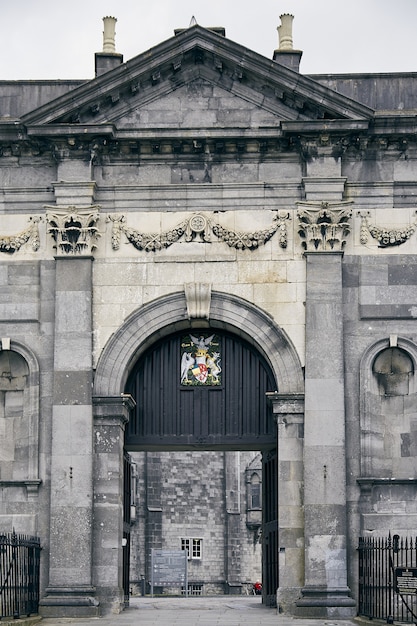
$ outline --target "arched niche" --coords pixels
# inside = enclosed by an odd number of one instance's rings
[[[40,481],[38,473],[39,457],[39,367],[35,355],[22,343],[11,340],[9,348],[0,350],[0,374],[2,381],[1,389],[2,403],[1,412],[4,451],[2,458],[3,465],[0,478],[0,484],[4,486],[26,486],[29,494],[36,493]]]
[[[184,291],[165,296],[141,307],[129,316],[121,327],[112,335],[99,358],[94,383],[94,396],[99,397],[119,397],[124,392],[126,381],[134,365],[146,349],[156,341],[176,330],[189,329],[193,324],[201,327],[201,320],[189,320],[186,298]],[[296,350],[284,331],[276,324],[270,316],[254,305],[238,297],[219,292],[211,292],[209,319],[205,321],[210,327],[232,331],[256,347],[268,362],[273,372],[281,393],[294,394],[303,392],[304,385],[301,365]]]
[[[386,348],[376,356],[373,365],[373,371],[378,381],[380,395],[391,396],[400,396],[409,395],[410,382],[412,381],[414,374],[414,366],[411,358],[407,352],[400,348],[395,346]]]
[[[411,435],[405,423],[412,421],[415,403],[417,399],[416,369],[417,365],[417,346],[408,339],[401,337],[383,339],[371,345],[363,355],[360,366],[360,430],[361,452],[361,477],[384,479],[395,477],[400,478],[402,472],[409,476],[406,466],[406,461],[401,462],[400,456],[396,460],[391,457],[387,448],[387,441],[398,439],[397,444],[393,443],[393,448],[400,449],[399,447],[406,444],[407,434]]]

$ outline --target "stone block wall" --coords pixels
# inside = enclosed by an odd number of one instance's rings
[[[188,560],[188,579],[190,584],[201,584],[203,594],[223,593],[228,592],[228,570],[231,566],[227,561],[228,545],[231,541],[238,547],[240,568],[238,584],[245,588],[261,577],[261,548],[258,535],[247,526],[247,494],[245,482],[245,471],[256,452],[227,453],[234,458],[233,464],[240,469],[237,478],[238,491],[234,515],[238,521],[233,537],[228,530],[226,500],[225,461],[224,452],[160,452],[156,453],[132,453],[138,478],[137,487],[136,520],[132,527],[132,546],[131,579],[137,593],[141,587],[141,575],[145,576],[148,590],[150,549],[181,550],[181,539],[202,539],[202,558]],[[159,517],[155,528],[155,515]]]
[[[356,545],[359,536],[367,535],[380,536],[397,533],[403,536],[414,536],[416,520],[415,498],[416,478],[415,472],[416,450],[414,445],[416,417],[415,409],[416,387],[415,373],[417,334],[415,329],[414,296],[417,280],[414,269],[416,261],[415,255],[392,255],[392,249],[376,256],[345,256],[343,265],[345,366],[346,396],[348,527],[350,551],[349,567],[352,581],[357,579]],[[410,365],[408,374],[390,389],[381,377],[385,375],[377,370],[377,358],[388,350],[399,351]],[[395,365],[389,375],[392,385],[397,372]]]

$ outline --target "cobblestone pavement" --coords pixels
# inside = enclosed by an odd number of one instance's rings
[[[40,626],[56,626],[70,623],[74,626],[85,626],[89,624],[100,626],[349,626],[358,625],[357,620],[305,619],[296,619],[278,614],[276,609],[267,608],[262,605],[260,598],[253,596],[245,597],[217,596],[208,598],[195,597],[185,598],[159,598],[143,597],[131,599],[130,607],[118,615],[110,615],[100,618],[80,619],[66,618],[41,620]]]

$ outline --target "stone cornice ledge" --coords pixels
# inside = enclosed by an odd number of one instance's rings
[[[362,486],[386,485],[389,484],[417,484],[417,477],[401,478],[389,478],[367,477],[357,477],[357,483]]]
[[[28,497],[35,496],[37,495],[39,487],[43,481],[40,479],[28,479],[26,480],[0,480],[0,488],[7,487],[26,487]]]
[[[134,398],[129,394],[122,393],[120,396],[93,396],[94,420],[97,424],[100,420],[102,424],[106,422],[110,425],[114,425],[117,421],[124,427],[129,420],[129,413],[136,405]]]
[[[299,121],[285,121],[281,122],[281,126],[283,133],[298,133],[302,134],[322,132],[330,133],[333,132],[360,131],[366,131],[369,126],[369,120],[354,120],[350,119],[340,120],[327,120]]]
[[[373,121],[373,126],[372,130],[373,134],[379,135],[391,132],[392,133],[404,134],[417,133],[417,123],[416,116],[408,112],[402,113],[400,111],[390,112],[386,111],[384,112],[377,112]]]
[[[283,414],[287,415],[292,414],[300,414],[304,413],[304,393],[281,393],[275,390],[275,392],[266,392],[267,401],[273,405],[273,414]]]
[[[112,124],[52,124],[44,125],[40,124],[38,125],[28,125],[26,129],[27,135],[29,137],[33,136],[50,137],[75,136],[79,135],[85,137],[86,135],[95,136],[98,134],[101,136],[109,136],[113,137],[115,134],[115,126]]]

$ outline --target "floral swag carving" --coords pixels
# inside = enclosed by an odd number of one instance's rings
[[[31,239],[32,250],[37,251],[40,246],[39,230],[38,225],[41,220],[41,216],[34,216],[29,219],[30,224],[26,229],[17,234],[10,236],[0,235],[0,251],[8,254],[12,254],[19,250],[19,249]]]
[[[86,207],[79,207],[71,206],[62,208],[53,206],[44,207],[51,210],[46,213],[46,218],[49,225],[48,231],[52,236],[55,241],[55,246],[58,255],[80,255],[91,254],[96,246],[96,240],[100,236],[96,224],[99,218],[99,205],[93,205]]]
[[[340,202],[336,203],[326,202],[298,202],[299,207],[297,214],[299,221],[299,227],[298,232],[302,240],[302,246],[307,251],[342,251],[345,245],[347,237],[351,231],[351,226],[348,220],[351,218],[352,212],[348,206],[353,202]]]
[[[398,229],[386,227],[380,227],[369,224],[368,218],[369,216],[369,212],[357,212],[361,219],[360,238],[361,244],[366,245],[368,241],[368,234],[378,242],[380,248],[384,248],[401,245],[407,241],[414,233],[417,226],[416,222]]]
[[[269,241],[278,230],[280,234],[279,241],[281,248],[287,248],[287,231],[286,222],[289,218],[289,211],[279,211],[274,215],[272,225],[266,229],[249,233],[238,232],[224,227],[201,213],[196,214],[180,223],[172,229],[161,233],[142,233],[126,225],[124,215],[114,214],[108,216],[107,221],[112,222],[112,248],[117,251],[120,247],[121,234],[123,233],[131,244],[136,248],[148,252],[153,252],[167,248],[184,237],[186,242],[200,242],[204,243],[212,241],[212,235],[224,242],[230,247],[240,250],[255,249]]]

